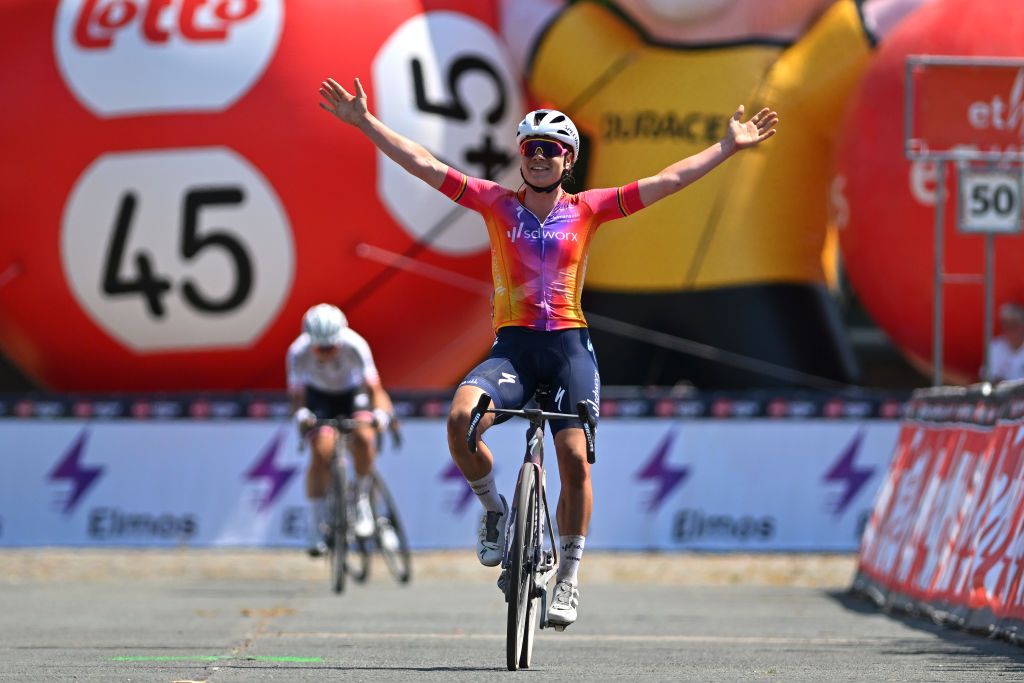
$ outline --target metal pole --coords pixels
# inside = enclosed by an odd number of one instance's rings
[[[941,159],[938,163],[935,200],[935,212],[934,277],[933,322],[933,386],[941,386],[943,379],[943,274],[944,250],[944,219],[946,195],[946,162]]]
[[[991,231],[985,234],[985,263],[984,286],[984,358],[982,379],[987,379],[989,375],[989,349],[993,334],[994,318],[994,289],[995,253],[994,244],[995,236]]]

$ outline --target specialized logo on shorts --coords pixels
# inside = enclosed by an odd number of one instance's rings
[[[565,388],[560,386],[557,391],[555,395],[555,403],[559,410],[562,410],[562,400],[565,394]]]
[[[506,372],[502,372],[502,378],[498,382],[499,386],[504,383],[510,383],[515,384],[517,379],[516,375]]]
[[[245,474],[245,479],[254,482],[264,482],[265,487],[261,495],[257,497],[255,505],[257,513],[269,509],[297,471],[298,466],[283,467],[279,466],[276,460],[284,439],[283,430],[279,430],[261,453],[256,461]]]
[[[66,481],[71,484],[67,494],[63,501],[62,514],[67,515],[72,513],[87,491],[96,484],[97,480],[104,473],[104,468],[99,466],[87,466],[81,462],[84,453],[88,435],[88,431],[83,431],[70,447],[63,457],[48,475],[49,482],[59,482]]]
[[[649,513],[656,512],[667,499],[669,495],[679,487],[690,474],[690,467],[673,466],[667,459],[678,431],[671,429],[656,447],[650,458],[635,475],[636,480],[654,482],[657,486],[649,498],[646,508]]]
[[[54,31],[55,51],[60,72],[77,99],[97,116],[110,117],[163,112],[221,111],[232,105],[258,81],[276,51],[284,21],[283,0],[62,0],[56,15]]]

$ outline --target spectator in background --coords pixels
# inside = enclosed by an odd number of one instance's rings
[[[1014,303],[1004,303],[999,309],[999,319],[1001,323],[1002,334],[993,338],[990,343],[987,355],[987,368],[983,368],[983,379],[993,383],[1005,380],[1024,379],[1024,306]]]

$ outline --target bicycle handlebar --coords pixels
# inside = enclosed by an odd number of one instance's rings
[[[476,453],[476,434],[479,423],[485,413],[513,415],[529,419],[539,418],[543,420],[558,419],[580,419],[586,440],[587,460],[592,465],[596,460],[596,450],[595,437],[596,425],[584,401],[577,402],[577,414],[548,412],[538,409],[511,409],[489,408],[492,399],[487,393],[483,393],[471,413],[469,427],[467,431],[467,443],[471,453]]]
[[[577,415],[582,425],[586,441],[587,457],[588,463],[594,464],[596,460],[596,424],[584,401],[577,402]]]
[[[343,434],[347,434],[362,426],[369,426],[376,427],[377,423],[376,419],[368,420],[364,419],[348,418],[339,419],[333,418],[317,419],[309,429],[314,429],[325,426],[333,427]]]
[[[334,428],[343,436],[351,433],[357,428],[362,426],[379,427],[379,421],[375,417],[369,420],[365,419],[347,418],[340,419],[332,418],[318,418],[306,428],[300,430],[299,451],[305,450],[305,435],[317,428],[326,426]],[[392,418],[387,429],[391,435],[394,447],[399,450],[402,445],[402,438],[397,419]],[[378,449],[382,448],[382,442],[383,434],[378,431],[377,442]]]

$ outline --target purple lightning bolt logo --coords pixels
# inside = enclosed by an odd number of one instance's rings
[[[673,429],[668,432],[655,449],[649,461],[637,472],[635,478],[640,481],[650,480],[657,483],[657,487],[648,499],[646,508],[648,512],[655,512],[664,502],[672,491],[682,484],[689,475],[690,471],[689,467],[674,467],[666,460],[677,435],[677,431]]]
[[[64,502],[62,513],[66,515],[70,514],[88,489],[92,487],[105,469],[99,466],[88,467],[80,463],[88,435],[87,431],[83,431],[68,450],[62,459],[50,473],[48,479],[54,482],[65,480],[70,482],[71,488]]]
[[[246,472],[245,477],[247,481],[256,481],[265,480],[268,484],[265,492],[257,501],[257,512],[262,512],[271,506],[277,497],[297,471],[297,466],[285,467],[280,467],[276,464],[275,460],[283,439],[283,431],[280,430],[265,448],[254,465]]]
[[[443,481],[456,481],[461,483],[460,492],[453,496],[454,500],[451,506],[452,511],[460,516],[464,512],[474,496],[474,492],[455,463],[454,462],[441,473],[440,478]]]
[[[854,437],[844,450],[839,459],[824,476],[823,480],[827,482],[841,482],[845,484],[845,489],[831,506],[833,515],[840,516],[867,481],[873,476],[875,467],[859,468],[854,463],[864,438],[864,431],[860,430]]]

